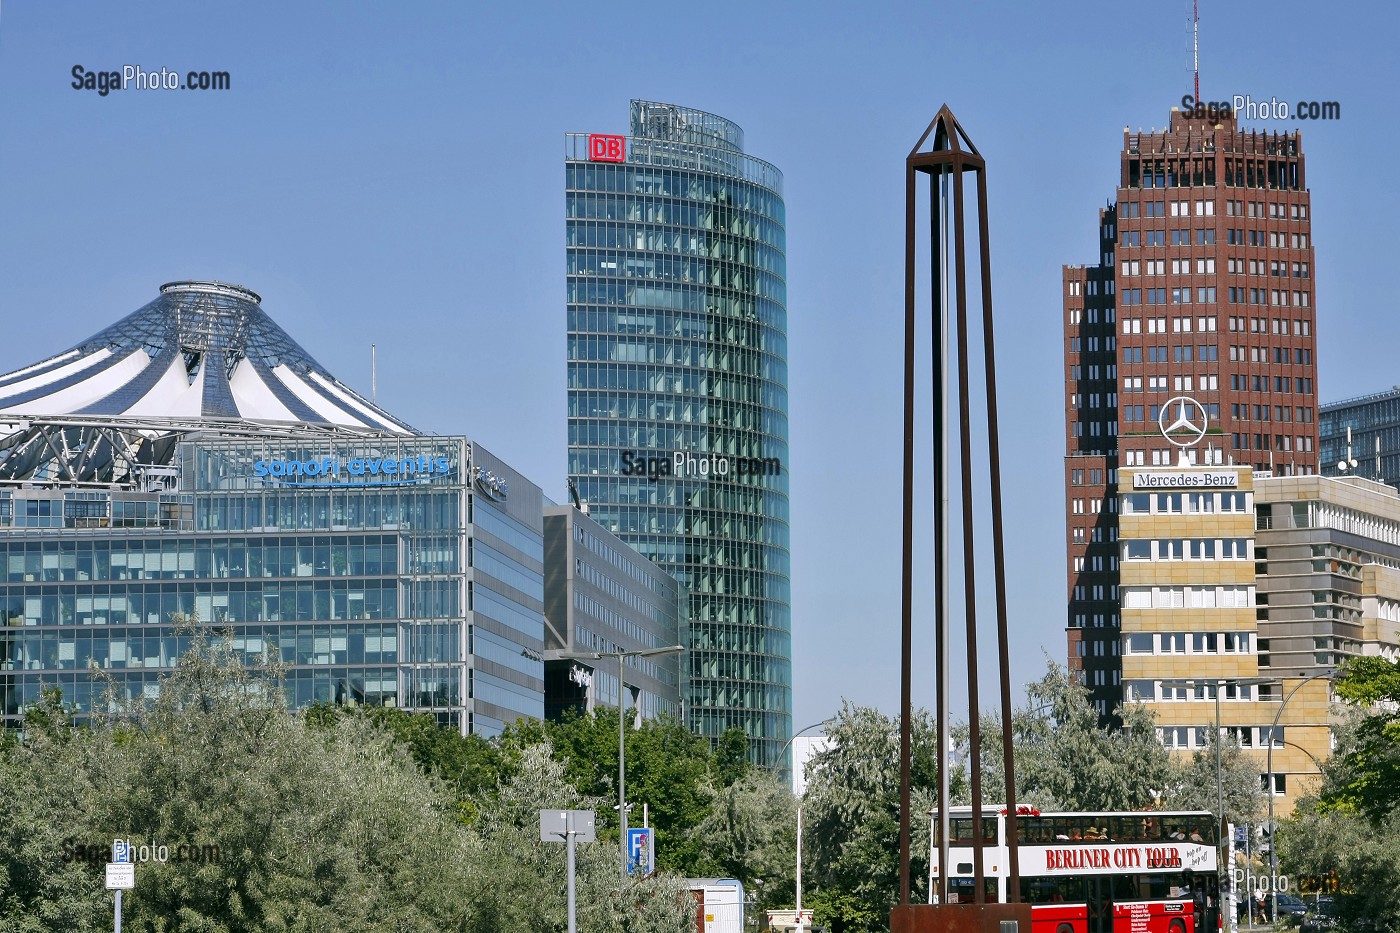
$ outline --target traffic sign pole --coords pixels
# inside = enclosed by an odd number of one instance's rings
[[[574,827],[573,812],[568,815],[567,838],[567,874],[568,878],[567,893],[567,909],[568,933],[577,933],[576,922],[576,893],[575,889],[576,843],[577,832]]]
[[[116,865],[131,865],[131,854],[130,847],[125,840],[116,839],[113,843],[112,863]],[[114,905],[114,933],[121,933],[122,927],[122,905],[123,887],[116,887]],[[134,877],[134,868],[130,871]]]

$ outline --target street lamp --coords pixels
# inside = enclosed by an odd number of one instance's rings
[[[1276,841],[1273,837],[1274,829],[1274,793],[1275,781],[1272,766],[1272,756],[1278,724],[1284,709],[1291,698],[1305,684],[1314,680],[1333,677],[1336,673],[1335,669],[1316,672],[1301,679],[1284,697],[1277,711],[1270,729],[1266,768],[1268,785],[1267,789],[1270,833],[1270,898],[1275,897],[1277,884],[1277,864]]]
[[[616,656],[618,664],[619,767],[618,780],[618,804],[620,827],[620,847],[621,863],[620,868],[622,880],[626,881],[628,874],[627,814],[625,796],[625,734],[624,659],[628,657],[649,658],[682,652],[686,648],[680,644],[660,648],[598,652],[582,655],[582,657],[599,660]]]
[[[798,796],[797,819],[796,854],[796,912],[799,932],[801,928],[802,902],[802,840],[803,830],[802,813],[804,796]],[[796,738],[807,732],[830,724],[835,721],[835,716],[803,728],[794,733],[779,751],[772,763],[772,767],[776,767]]]
[[[1243,687],[1275,684],[1281,682],[1279,677],[1254,677],[1252,678],[1226,678],[1210,680],[1189,679],[1173,681],[1162,681],[1162,686],[1184,686],[1193,687],[1208,684],[1214,686],[1215,715],[1215,752],[1218,802],[1217,821],[1217,846],[1224,846],[1225,820],[1223,789],[1223,756],[1221,736],[1221,689],[1228,685]]]

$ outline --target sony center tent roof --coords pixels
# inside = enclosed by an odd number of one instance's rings
[[[55,485],[115,486],[150,490],[169,487],[176,469],[173,459],[180,440],[191,435],[252,438],[272,437],[414,435],[416,431],[355,392],[320,365],[261,309],[259,296],[246,288],[219,283],[182,281],[163,285],[157,299],[65,352],[0,377],[0,486]]]
[[[0,423],[63,415],[162,420],[236,419],[272,423],[293,423],[383,433],[409,434],[418,433],[348,387],[318,363],[267,315],[256,292],[223,283],[182,281],[165,284],[155,300],[65,352],[0,377]]]

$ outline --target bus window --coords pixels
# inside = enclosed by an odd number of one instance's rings
[[[959,817],[950,819],[950,839],[952,845],[970,845],[974,841],[972,821],[971,817]],[[998,834],[997,829],[998,817],[994,815],[986,815],[982,821],[982,826],[984,845],[996,845],[998,841]]]
[[[1018,840],[1022,843],[1039,844],[1048,843],[1054,841],[1053,825],[1051,820],[1047,818],[1028,816],[1018,816],[1017,821]]]
[[[1110,839],[1116,842],[1143,842],[1143,820],[1138,817],[1113,817],[1108,822]]]
[[[974,903],[975,886],[973,878],[963,878],[953,877],[948,879],[949,903]],[[999,899],[999,878],[984,878],[985,902],[990,903],[997,903]]]
[[[1187,837],[1188,841],[1204,844],[1215,844],[1214,818],[1208,815],[1201,815],[1191,818],[1188,824]]]
[[[1021,897],[1022,902],[1035,904],[1056,903],[1073,903],[1082,902],[1084,898],[1084,882],[1082,878],[1069,877],[1022,878]]]

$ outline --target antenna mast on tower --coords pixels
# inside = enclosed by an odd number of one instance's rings
[[[1199,25],[1198,0],[1193,0],[1193,59],[1194,81],[1194,100],[1200,102],[1199,79]]]

